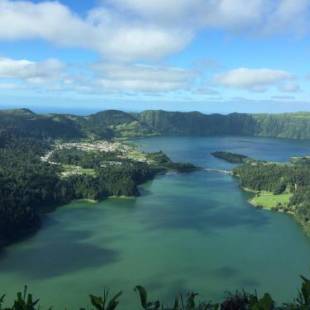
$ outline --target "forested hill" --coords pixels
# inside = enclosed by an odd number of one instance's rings
[[[257,131],[257,123],[252,115],[235,113],[227,115],[215,114],[206,115],[199,112],[168,112],[159,110],[157,111],[145,111],[136,115],[138,119],[152,128],[153,130],[158,132],[163,135],[190,135],[201,136],[224,135],[254,135]]]
[[[14,130],[22,135],[43,138],[51,138],[70,139],[87,137],[102,138],[125,137],[137,137],[157,135],[186,135],[201,136],[234,135],[275,137],[299,139],[310,139],[310,113],[266,114],[249,114],[233,113],[228,115],[214,114],[207,115],[199,112],[169,112],[157,110],[138,113],[130,113],[114,110],[109,110],[86,116],[80,116],[65,114],[36,114],[29,110],[25,109],[20,109],[16,110],[4,110],[0,111],[0,131]]]
[[[233,113],[228,115],[214,114],[207,115],[197,112],[167,112],[159,111],[147,111],[137,114],[138,119],[156,131],[163,135],[190,135],[201,136],[224,135],[239,135],[256,136],[275,137],[299,139],[310,139],[310,112],[281,114],[251,114]]]

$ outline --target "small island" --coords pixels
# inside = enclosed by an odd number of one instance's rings
[[[230,163],[237,164],[245,163],[247,161],[251,159],[247,156],[239,154],[229,152],[221,151],[217,151],[212,153],[211,154],[211,155],[219,159],[225,160],[226,161]]]

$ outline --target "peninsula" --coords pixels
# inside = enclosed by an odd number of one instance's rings
[[[310,157],[294,157],[287,163],[280,163],[254,160],[244,155],[227,152],[217,152],[212,154],[217,157],[225,160],[231,163],[242,163],[232,170],[232,175],[238,178],[241,186],[244,190],[252,192],[253,196],[249,201],[253,206],[270,210],[281,212],[285,212],[292,215],[304,228],[307,233],[310,233],[310,167]]]

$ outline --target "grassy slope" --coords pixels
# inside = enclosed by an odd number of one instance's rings
[[[285,193],[278,195],[274,195],[273,193],[269,192],[261,192],[257,194],[256,193],[255,197],[250,200],[251,205],[262,207],[269,210],[276,209],[281,208],[279,209],[285,208],[287,207],[290,199],[292,195],[291,193]]]

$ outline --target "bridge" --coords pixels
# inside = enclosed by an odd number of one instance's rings
[[[208,172],[213,172],[229,175],[233,175],[233,172],[230,170],[219,169],[211,168],[205,168],[204,170]]]

